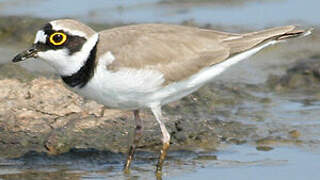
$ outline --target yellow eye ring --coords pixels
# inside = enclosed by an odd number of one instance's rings
[[[63,33],[59,32],[56,32],[52,34],[49,39],[51,44],[55,45],[56,46],[62,45],[67,39],[67,35]]]

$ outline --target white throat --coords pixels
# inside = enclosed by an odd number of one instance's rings
[[[38,53],[38,56],[43,59],[56,69],[56,70],[60,75],[65,76],[69,76],[77,72],[85,63],[90,54],[90,52],[94,47],[96,44],[98,40],[98,33],[96,33],[88,39],[82,47],[81,50],[71,55],[69,53],[68,49],[50,50]]]

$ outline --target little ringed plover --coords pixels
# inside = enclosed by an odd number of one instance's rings
[[[52,66],[61,77],[63,81],[70,89],[83,96],[94,100],[110,108],[133,110],[136,127],[134,132],[134,140],[129,149],[125,169],[129,169],[135,150],[143,131],[143,123],[139,116],[139,109],[150,108],[160,126],[163,136],[162,140],[163,144],[156,170],[157,174],[161,172],[162,166],[170,141],[170,135],[165,126],[161,106],[179,99],[190,94],[234,64],[239,62],[268,46],[284,40],[310,34],[312,30],[299,30],[294,25],[273,28],[261,31],[242,34],[229,33],[184,26],[163,24],[145,24],[120,27],[97,32],[86,25],[75,20],[67,19],[61,19],[50,22],[37,32],[32,47],[14,57],[13,62],[18,62],[33,57],[39,57]]]

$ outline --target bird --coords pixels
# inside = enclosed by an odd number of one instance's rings
[[[159,124],[162,134],[162,145],[159,158],[156,167],[156,173],[161,173],[163,164],[170,144],[170,135],[165,125],[161,107],[167,104],[178,100],[194,92],[233,65],[251,56],[267,46],[289,39],[309,35],[312,29],[300,29],[294,25],[282,26],[259,31],[240,34],[171,24],[138,24],[112,28],[97,32],[85,24],[73,19],[57,19],[49,22],[36,32],[35,39],[30,48],[16,55],[11,61],[18,62],[31,58],[40,58],[54,68],[68,88],[82,96],[96,101],[106,107],[133,111],[135,125],[133,141],[129,147],[127,156],[124,166],[124,170],[129,171],[137,145],[143,134],[143,122],[138,113],[143,109],[150,108],[156,120]]]

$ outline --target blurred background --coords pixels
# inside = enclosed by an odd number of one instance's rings
[[[302,1],[296,0],[266,0],[262,1],[248,0],[229,0],[225,1],[219,0],[138,0],[123,1],[111,0],[106,1],[102,0],[96,0],[88,1],[82,0],[74,1],[52,0],[1,0],[1,15],[5,16],[9,15],[34,17],[55,19],[65,17],[75,18],[83,21],[108,24],[113,23],[145,23],[149,22],[176,23],[191,21],[200,25],[211,24],[216,25],[247,26],[255,28],[260,28],[272,25],[279,25],[287,23],[297,23],[318,24],[320,20],[316,18],[318,14],[317,9],[320,3],[315,0]]]
[[[164,108],[172,138],[172,146],[165,165],[163,179],[275,179],[319,179],[320,143],[320,33],[319,29],[320,17],[320,1],[314,0],[153,0],[79,0],[75,1],[55,0],[0,0],[0,180],[17,179],[155,179],[153,172],[160,141],[159,128],[147,109],[142,117],[146,119],[146,131],[130,175],[124,175],[121,171],[128,143],[127,136],[132,134],[133,123],[130,112],[106,109],[92,101],[84,99],[64,88],[59,78],[50,67],[40,60],[33,60],[12,65],[11,60],[17,53],[31,45],[35,36],[35,32],[47,22],[58,18],[73,18],[86,23],[98,31],[119,26],[141,23],[169,23],[239,33],[261,30],[266,28],[291,24],[298,25],[302,28],[314,28],[313,34],[307,37],[296,39],[267,48],[246,60],[232,67],[196,93]]]

